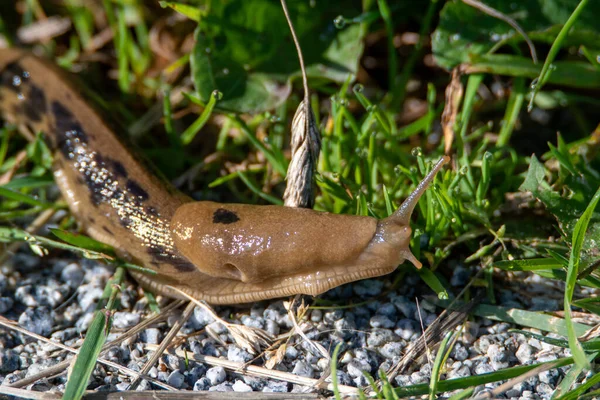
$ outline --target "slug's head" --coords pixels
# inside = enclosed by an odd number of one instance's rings
[[[417,187],[393,214],[388,217],[378,221],[376,232],[369,246],[363,253],[361,257],[365,260],[365,264],[387,264],[395,267],[406,260],[411,262],[417,268],[421,268],[422,264],[412,253],[409,246],[412,232],[410,225],[411,216],[419,200],[434,179],[437,173],[450,159],[446,155],[436,163],[433,168],[418,185]]]

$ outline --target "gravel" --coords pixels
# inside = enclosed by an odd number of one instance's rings
[[[350,308],[310,309],[300,324],[306,336],[331,354],[336,345],[341,344],[337,372],[338,382],[343,385],[361,386],[368,385],[364,372],[374,375],[381,369],[389,369],[401,360],[409,347],[422,334],[422,329],[433,322],[441,310],[424,298],[432,292],[414,275],[408,274],[400,287],[390,292],[387,279],[362,281],[333,290],[322,296],[338,305],[351,301],[362,305]],[[40,259],[23,251],[17,253],[0,271],[0,314],[18,323],[21,327],[69,346],[79,346],[106,284],[113,271],[111,267],[89,260],[76,261],[58,260],[42,265]],[[464,325],[443,370],[445,380],[493,372],[516,366],[554,360],[567,355],[568,351],[509,330],[515,325],[474,317]],[[307,378],[318,379],[329,372],[329,359],[298,335],[288,338],[280,353],[258,358],[236,343],[228,330],[203,308],[196,307],[183,332],[180,347],[192,353],[222,358],[230,361],[264,366],[265,359],[277,356],[281,361],[273,368]],[[149,372],[150,376],[181,390],[240,392],[302,392],[305,386],[272,379],[255,377],[236,371],[226,371],[223,367],[183,359],[166,353]],[[66,359],[64,352],[3,328],[0,332],[0,382],[9,383],[44,370]],[[274,336],[289,332],[293,325],[281,299],[237,307],[216,307],[217,314],[229,322],[267,331]],[[150,326],[121,345],[114,346],[102,357],[137,371],[141,369],[151,353],[144,348],[145,344],[159,344],[181,313],[176,313],[163,322]],[[561,309],[561,292],[548,290],[549,281],[523,274],[521,284],[532,290],[498,290],[498,306],[553,311]],[[134,282],[123,284],[123,307],[114,313],[112,338],[126,332],[151,315],[147,301],[141,300]],[[556,369],[541,373],[510,388],[503,397],[526,399],[548,398],[564,377],[566,369]],[[131,380],[111,367],[97,366],[88,387],[92,389],[125,390]],[[399,386],[430,383],[431,365],[423,358],[411,362],[408,369],[393,377],[392,382]],[[450,285],[460,290],[475,272],[470,268],[457,264],[449,279]],[[29,386],[38,390],[64,390],[65,374]],[[475,394],[494,388],[498,382],[477,387]],[[138,389],[159,389],[144,380]],[[529,329],[533,333],[544,334],[537,330]],[[160,306],[167,303],[159,298]]]

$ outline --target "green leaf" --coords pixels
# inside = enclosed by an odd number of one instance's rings
[[[581,252],[583,247],[587,229],[593,213],[600,199],[600,187],[596,192],[582,216],[578,219],[573,232],[572,248],[569,261],[564,301],[565,320],[567,324],[570,350],[579,369],[589,369],[590,365],[577,338],[577,335],[574,329],[571,318],[571,304],[577,280],[581,258]]]
[[[202,15],[201,10],[197,7],[177,2],[165,1],[159,1],[159,5],[163,8],[168,7],[179,13],[196,22],[200,21],[201,15]]]
[[[59,229],[50,229],[51,232],[60,239],[67,243],[77,247],[112,256],[114,256],[114,251],[112,247],[105,244],[97,241],[87,236],[80,234],[74,233]]]
[[[523,37],[504,21],[486,14],[460,1],[448,1],[440,13],[440,21],[432,39],[433,52],[437,63],[448,70],[461,63],[468,62],[473,55],[481,55],[498,48],[503,44],[516,44],[524,41]],[[532,40],[548,44],[553,43],[561,28],[579,4],[579,0],[522,0],[517,2],[501,0],[486,0],[486,5],[499,11],[516,21]],[[600,2],[590,2],[586,11],[580,15],[572,31],[563,42],[563,46],[577,46],[584,45],[596,49],[600,40],[600,30],[596,18],[600,13]]]
[[[196,42],[190,60],[194,84],[200,101],[207,103],[212,92],[218,89],[223,95],[223,99],[217,105],[218,109],[239,112],[257,113],[275,108],[287,98],[291,89],[291,79],[299,76],[299,62],[279,1],[271,0],[227,0],[211,2],[206,16],[202,18],[195,33]],[[335,29],[333,20],[341,11],[358,13],[360,9],[353,11],[351,6],[318,2],[312,6],[303,0],[289,3],[290,11],[302,48],[309,77],[342,82],[350,74],[355,74],[363,47],[361,26],[357,24],[350,25],[341,30]]]

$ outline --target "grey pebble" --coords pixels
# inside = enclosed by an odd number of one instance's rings
[[[241,317],[241,321],[243,325],[254,328],[260,329],[264,329],[264,323],[263,318],[255,317],[245,315]]]
[[[509,368],[509,355],[505,348],[501,347],[497,344],[493,344],[488,347],[487,355],[490,359],[492,367],[497,371],[502,369]]]
[[[113,318],[113,326],[117,329],[128,329],[133,327],[139,323],[141,318],[141,315],[137,313],[127,312],[115,312]]]
[[[467,349],[462,343],[458,342],[454,347],[451,353],[451,357],[455,360],[459,361],[463,361],[467,359],[469,355],[469,353]]]
[[[3,314],[12,309],[14,302],[12,298],[8,297],[0,297],[0,314]]]
[[[460,364],[457,366],[455,368],[453,364],[453,369],[448,373],[448,377],[449,379],[465,377],[471,376],[471,372],[469,367],[459,362],[454,364]]]
[[[339,335],[342,339],[346,340],[350,340],[354,334],[354,332],[357,328],[355,321],[352,314],[350,314],[346,317],[341,319],[336,320],[333,324],[337,335]]]
[[[377,314],[384,315],[393,320],[397,320],[397,310],[393,303],[389,302],[387,303],[382,304],[376,309]]]
[[[275,321],[271,320],[265,320],[265,326],[264,328],[270,335],[275,336],[279,335],[280,331],[280,327],[279,326]]]
[[[371,368],[369,363],[365,361],[361,360],[354,359],[348,363],[346,369],[348,374],[353,378],[357,378],[363,376],[363,371],[368,372],[366,373],[371,373]]]
[[[103,293],[103,289],[89,285],[82,285],[78,290],[78,302],[82,310],[87,311],[93,311],[97,302],[98,302],[101,297]]]
[[[397,336],[391,330],[387,329],[373,329],[370,333],[367,339],[367,344],[372,347],[380,347],[386,343],[391,342],[397,340]]]
[[[224,392],[231,392],[233,391],[232,386],[230,382],[224,382],[217,385],[213,386],[209,388],[209,391]]]
[[[225,379],[226,377],[226,373],[223,367],[215,367],[208,369],[206,373],[206,378],[208,378],[212,386],[222,383]]]
[[[185,382],[185,377],[182,373],[177,370],[175,370],[169,375],[167,379],[167,383],[172,386],[179,389],[183,387]]]
[[[314,373],[312,366],[304,361],[297,361],[294,366],[292,373],[296,375],[311,378],[313,377]]]
[[[264,392],[268,392],[285,393],[289,391],[289,387],[288,382],[282,381],[268,380],[266,386],[261,390]]]
[[[453,269],[452,276],[450,280],[450,285],[454,287],[464,287],[468,282],[470,278],[471,274],[471,270],[462,265],[459,265]]]
[[[28,307],[19,317],[18,322],[20,326],[32,332],[42,336],[48,336],[52,331],[54,324],[54,312],[46,307],[38,307],[34,309]]]
[[[169,375],[169,373],[165,371],[159,371],[157,374],[157,379],[161,381],[166,383],[168,379]]]
[[[242,378],[245,383],[251,387],[253,391],[261,391],[264,387],[266,383],[263,379],[256,377],[248,375],[244,375]]]
[[[418,329],[417,322],[411,319],[402,319],[396,324],[396,328],[393,332],[400,337],[405,340],[410,340],[413,336],[418,335]]]
[[[145,343],[150,344],[159,344],[161,340],[162,336],[162,335],[159,329],[155,328],[150,328],[146,329],[140,333],[140,340]]]
[[[298,351],[295,346],[288,346],[287,348],[286,346],[285,357],[290,360],[295,360],[298,356]]]
[[[353,290],[356,295],[363,297],[374,297],[380,295],[383,287],[383,281],[375,279],[369,279],[365,280],[359,281],[352,285]]]
[[[241,380],[236,380],[234,384],[232,386],[233,391],[238,392],[252,392],[252,388]]]
[[[379,350],[380,354],[386,358],[390,359],[394,359],[396,357],[401,357],[403,354],[404,347],[403,343],[399,342],[391,342],[383,345]]]
[[[543,382],[536,386],[536,390],[537,394],[543,396],[544,398],[548,398],[553,394],[554,390],[549,384]]]
[[[323,318],[324,322],[329,323],[327,324],[332,324],[336,321],[341,319],[344,315],[343,311],[339,309],[334,309],[336,310],[329,311],[325,313]]]
[[[251,361],[253,357],[252,356],[249,352],[234,345],[230,345],[229,347],[228,345],[227,356],[228,360],[235,362],[245,363],[246,362]]]
[[[15,291],[15,299],[22,304],[28,307],[34,307],[38,306],[38,304],[32,293],[33,289],[32,285],[25,285],[18,287]]]
[[[13,372],[19,369],[20,359],[18,354],[14,351],[10,349],[0,349],[0,372]]]
[[[479,375],[487,373],[494,372],[494,369],[491,364],[484,362],[482,362],[476,366],[474,371],[475,375]]]
[[[196,307],[194,310],[193,317],[194,317],[196,329],[201,329],[205,327],[207,325],[213,322],[214,320],[213,316],[207,311],[206,311],[204,307]]]
[[[205,377],[202,377],[195,382],[193,388],[194,391],[206,391],[210,388],[212,384],[209,378]]]
[[[186,367],[185,366],[185,361],[181,358],[173,354],[164,354],[161,359],[167,365],[169,369],[174,370],[181,370]]]
[[[197,381],[206,374],[207,368],[204,364],[198,363],[197,363],[190,369],[184,372],[184,374],[186,378],[186,382],[187,382],[189,386],[194,386],[195,382]]]
[[[429,377],[421,372],[419,371],[414,371],[410,376],[410,383],[413,384],[418,384],[425,383],[429,381]]]
[[[391,328],[395,326],[395,322],[391,320],[388,316],[384,315],[376,315],[371,318],[369,323],[372,328]]]
[[[312,322],[319,322],[321,321],[323,317],[323,313],[321,310],[317,309],[313,310],[311,312],[310,318]]]
[[[75,289],[81,285],[83,281],[84,277],[84,273],[80,265],[76,263],[71,263],[63,267],[60,274],[61,278],[71,289]]]
[[[520,363],[524,365],[528,365],[532,363],[534,360],[533,356],[537,351],[528,343],[524,343],[520,345],[515,354]]]

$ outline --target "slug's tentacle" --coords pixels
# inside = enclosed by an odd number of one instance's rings
[[[433,181],[436,175],[442,168],[446,164],[450,161],[450,157],[444,155],[434,166],[431,171],[427,174],[414,190],[405,200],[401,205],[387,220],[393,221],[399,224],[409,226],[412,213],[418,202],[418,201]]]

